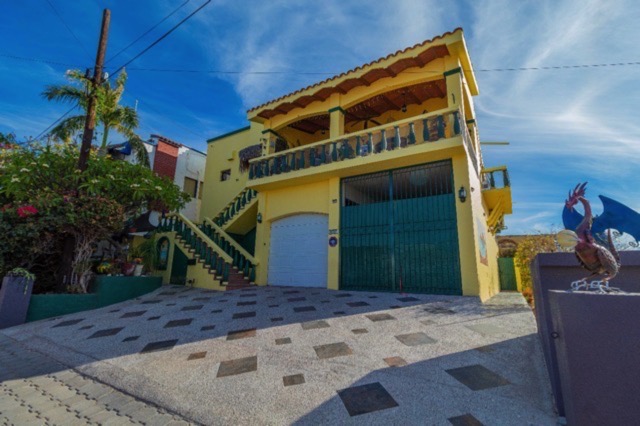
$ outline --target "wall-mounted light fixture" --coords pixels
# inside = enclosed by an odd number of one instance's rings
[[[263,214],[259,213],[257,215],[256,221],[257,219],[257,223],[262,223],[262,215]]]
[[[461,202],[464,203],[466,200],[467,196],[467,192],[464,186],[461,186],[458,192],[458,195]]]

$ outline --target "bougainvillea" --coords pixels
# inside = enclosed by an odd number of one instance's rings
[[[168,210],[179,210],[191,197],[180,190],[172,181],[156,175],[147,167],[113,159],[92,151],[86,172],[81,173],[75,168],[79,154],[78,147],[72,144],[55,144],[48,146],[17,146],[7,149],[0,149],[0,203],[3,207],[0,211],[0,276],[13,267],[29,267],[60,251],[60,240],[70,236],[75,240],[74,265],[75,282],[80,283],[80,291],[86,291],[86,274],[93,244],[123,229],[126,221],[135,217],[152,205],[161,205]]]

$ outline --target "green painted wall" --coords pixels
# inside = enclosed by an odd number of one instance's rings
[[[135,277],[113,276],[98,276],[94,284],[93,293],[87,294],[44,294],[32,295],[27,315],[27,322],[35,321],[48,318],[95,309],[132,299],[153,291],[162,285],[162,277]]]

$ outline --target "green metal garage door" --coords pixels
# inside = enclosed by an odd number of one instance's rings
[[[462,294],[452,165],[449,160],[407,168],[342,179],[340,241],[341,264],[340,269],[341,289],[379,291],[388,291],[458,295]]]

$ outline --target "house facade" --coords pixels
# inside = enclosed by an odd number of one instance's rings
[[[182,190],[190,194],[191,199],[180,212],[192,221],[198,221],[203,192],[204,174],[206,163],[206,154],[160,135],[152,134],[148,140],[143,142],[149,159],[149,165],[156,174],[166,177],[172,181]],[[109,150],[111,154],[126,161],[137,163],[136,154],[126,142],[118,145],[112,145]],[[157,212],[152,219],[153,223],[157,224]]]
[[[484,167],[473,101],[479,91],[461,28],[392,54],[251,109],[247,114],[249,126],[209,140],[204,191],[198,224],[177,216],[167,217],[161,226],[175,250],[171,250],[192,263],[183,272],[195,286],[214,288],[235,288],[254,281],[257,285],[305,286],[338,289],[479,296],[483,301],[499,291],[498,250],[493,235],[503,227],[504,215],[511,213],[510,185],[506,167]],[[171,264],[165,273],[166,281],[172,280]]]

